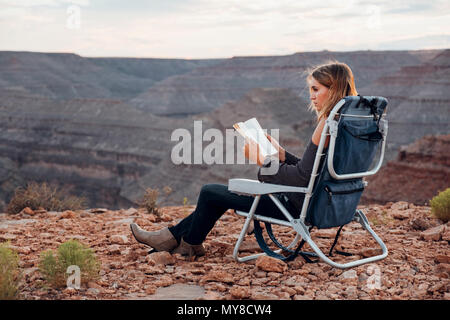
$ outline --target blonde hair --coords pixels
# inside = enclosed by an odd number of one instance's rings
[[[321,110],[318,112],[313,103],[309,104],[309,109],[316,112],[318,120],[322,119],[324,117],[328,117],[332,109],[337,103],[341,99],[346,96],[354,96],[358,95],[355,85],[352,71],[348,65],[344,63],[336,61],[330,61],[326,63],[312,68],[308,72],[307,80],[313,78],[321,84],[329,88],[328,94],[328,98]]]

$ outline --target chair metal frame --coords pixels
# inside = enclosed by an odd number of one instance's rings
[[[325,262],[334,267],[342,269],[350,268],[384,259],[389,254],[386,246],[381,239],[370,227],[369,222],[364,213],[360,210],[356,211],[353,221],[359,222],[364,229],[372,236],[382,249],[382,254],[346,263],[337,263],[325,255],[312,239],[309,232],[309,228],[305,223],[308,206],[312,196],[314,186],[318,173],[321,157],[326,155],[323,152],[327,136],[330,136],[327,165],[330,175],[334,178],[338,180],[357,178],[368,176],[377,173],[381,166],[383,161],[388,127],[386,121],[381,121],[380,130],[383,136],[380,158],[374,168],[368,171],[363,172],[339,175],[335,171],[333,167],[333,161],[338,125],[337,116],[346,116],[358,118],[363,118],[372,117],[365,114],[339,114],[340,109],[344,106],[346,101],[344,97],[335,105],[327,119],[322,132],[315,159],[310,180],[307,187],[298,187],[275,184],[263,183],[257,180],[243,179],[230,179],[228,183],[228,190],[235,193],[251,195],[255,197],[249,212],[245,212],[236,210],[236,214],[246,217],[243,227],[233,251],[233,256],[236,261],[242,262],[254,259],[266,254],[262,253],[245,256],[239,256],[239,249],[246,235],[250,222],[255,219],[261,221],[283,226],[292,227],[297,233],[295,239],[289,244],[288,248],[291,249],[302,239],[314,250],[316,256]],[[305,194],[303,205],[299,218],[295,219],[273,193],[296,192]],[[282,220],[255,214],[261,195],[268,195],[288,220]],[[282,249],[275,251],[279,253]]]

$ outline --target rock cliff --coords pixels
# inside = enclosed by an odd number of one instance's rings
[[[449,187],[450,175],[450,135],[443,135],[439,136],[427,136],[409,145],[402,147],[398,155],[396,160],[389,161],[376,175],[367,179],[369,184],[363,195],[362,201],[368,203],[372,202],[377,203],[385,203],[391,201],[398,201],[402,200],[411,202],[417,204],[428,204],[432,197]]]

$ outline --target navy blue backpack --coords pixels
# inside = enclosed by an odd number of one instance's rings
[[[359,96],[359,99],[350,99],[341,109],[338,123],[336,140],[334,149],[333,166],[335,173],[342,175],[368,171],[383,140],[382,131],[384,127],[379,124],[387,104],[387,100],[380,97],[365,97]],[[306,222],[320,229],[341,226],[351,222],[354,216],[365,186],[363,179],[359,178],[340,180],[333,178],[329,171],[327,164],[329,160],[330,152],[328,152],[323,163],[319,179],[316,183],[306,216]],[[353,114],[358,111],[367,113],[367,108],[372,116],[363,119],[349,116],[345,114]]]

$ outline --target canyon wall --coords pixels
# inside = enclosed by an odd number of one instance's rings
[[[256,57],[235,57],[228,59],[194,60],[166,59],[86,58],[71,54],[55,54],[24,52],[0,52],[0,206],[5,206],[18,186],[24,186],[28,181],[53,182],[75,194],[88,196],[90,207],[107,207],[113,209],[135,204],[142,196],[146,188],[161,188],[169,185],[174,192],[160,197],[160,205],[181,205],[186,197],[191,205],[196,202],[201,186],[206,183],[226,183],[231,178],[256,178],[257,166],[245,164],[193,164],[175,165],[171,159],[172,148],[179,142],[170,140],[175,129],[186,129],[193,135],[194,121],[202,121],[203,134],[209,128],[219,129],[223,134],[236,122],[256,116],[264,128],[279,129],[280,143],[290,151],[301,156],[314,128],[314,114],[307,110],[309,94],[305,82],[305,71],[311,66],[333,58],[348,63],[353,69],[359,93],[365,95],[381,95],[388,98],[389,133],[386,161],[395,159],[400,148],[427,135],[449,134],[449,82],[450,50],[425,50],[420,51],[396,51],[318,52],[300,53],[284,56]],[[235,153],[241,152],[238,141],[223,142],[234,145]],[[204,141],[203,149],[212,142]],[[369,199],[381,199],[374,194]]]

